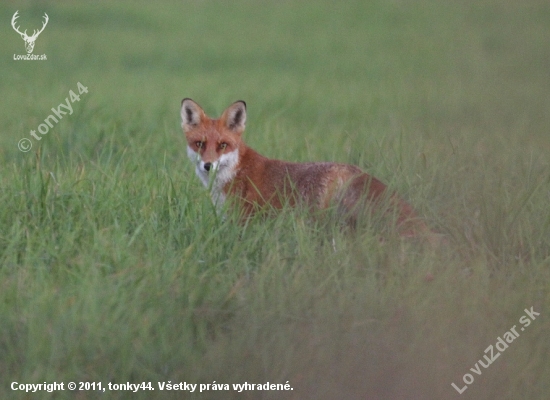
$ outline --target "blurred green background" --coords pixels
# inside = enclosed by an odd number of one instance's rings
[[[541,0],[421,1],[171,1],[5,1],[0,6],[1,75],[0,146],[0,282],[0,398],[96,398],[94,392],[21,394],[10,390],[11,382],[75,381],[133,383],[164,381],[202,383],[291,383],[293,392],[206,393],[110,392],[109,398],[474,399],[548,399],[548,332],[550,233],[550,3]],[[316,226],[304,215],[289,212],[271,221],[257,221],[246,228],[218,219],[187,158],[179,118],[180,101],[191,96],[214,118],[236,99],[248,102],[246,142],[265,156],[293,161],[336,161],[359,165],[400,192],[434,228],[446,234],[450,243],[436,250],[411,242],[381,242],[379,233],[367,230],[354,238]],[[498,337],[511,328],[531,305],[541,314],[461,396],[450,385],[463,386],[462,378]],[[13,54],[25,54],[24,42],[9,24],[17,9],[22,31],[40,28],[46,12],[50,21],[35,43],[34,54],[47,54],[47,61],[14,61]],[[89,89],[39,142],[30,135],[77,87],[78,81]],[[28,153],[19,152],[16,143],[26,136],[34,145]]]

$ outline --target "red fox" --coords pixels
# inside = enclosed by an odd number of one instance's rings
[[[264,157],[245,144],[242,137],[246,121],[246,102],[238,101],[229,106],[218,119],[210,119],[198,104],[186,97],[182,102],[181,111],[182,125],[188,144],[187,151],[188,155],[196,167],[196,173],[206,187],[210,189],[213,202],[218,208],[224,203],[227,196],[236,199],[244,216],[248,217],[261,209],[269,208],[280,209],[286,204],[292,206],[303,204],[314,209],[325,209],[333,205],[345,214],[347,220],[352,224],[366,207],[376,208],[385,199],[384,204],[396,213],[396,221],[399,234],[403,236],[413,236],[419,233],[430,233],[430,229],[419,219],[411,206],[393,193],[389,193],[386,185],[355,166],[329,162],[293,163]]]

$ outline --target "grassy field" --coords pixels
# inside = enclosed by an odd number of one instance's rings
[[[43,399],[459,399],[548,399],[550,395],[550,156],[550,3],[541,0],[391,1],[223,1],[4,2],[0,5],[2,53],[0,58],[2,103],[0,114],[0,398]],[[247,143],[264,155],[294,161],[331,160],[359,165],[401,193],[433,227],[448,236],[448,244],[436,249],[411,240],[380,240],[380,232],[367,228],[352,238],[333,226],[319,226],[301,212],[288,210],[276,218],[243,226],[218,218],[187,157],[179,119],[180,100],[191,96],[213,117],[238,98],[248,102]],[[8,23],[17,9],[22,30],[38,28],[46,11],[50,21],[35,43],[34,54],[47,54],[47,61],[14,61],[12,54],[25,54],[24,42]],[[101,382],[107,393],[68,391],[27,393],[11,390],[12,383]],[[73,109],[37,139],[30,134],[78,89],[79,82],[88,89],[70,104]],[[515,326],[518,335],[491,365],[474,373],[487,348]],[[157,383],[229,384],[231,390],[160,391]],[[289,383],[293,391],[236,391],[231,385],[245,383]],[[151,382],[154,391],[113,391],[109,384]],[[531,308],[540,314],[528,327],[518,321]],[[21,138],[29,139],[33,149],[24,153],[16,147]]]

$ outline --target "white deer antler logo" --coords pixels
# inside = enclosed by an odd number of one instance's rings
[[[26,50],[28,54],[32,53],[34,48],[35,42],[39,34],[43,31],[47,24],[49,19],[48,15],[45,12],[44,17],[43,27],[39,30],[34,30],[33,35],[29,36],[25,33],[28,31],[21,32],[17,26],[16,28],[16,20],[19,16],[17,10],[12,19],[11,23],[14,30],[21,35],[25,43]]]

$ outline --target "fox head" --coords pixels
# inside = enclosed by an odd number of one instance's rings
[[[188,145],[187,150],[188,155],[196,167],[196,172],[205,186],[214,185],[213,189],[219,190],[235,176],[239,158],[239,150],[242,143],[241,136],[245,128],[246,118],[246,102],[238,101],[229,106],[223,113],[219,119],[210,119],[198,104],[191,99],[187,98],[182,101],[181,111],[182,127],[185,133]],[[215,181],[210,182],[213,176]]]

